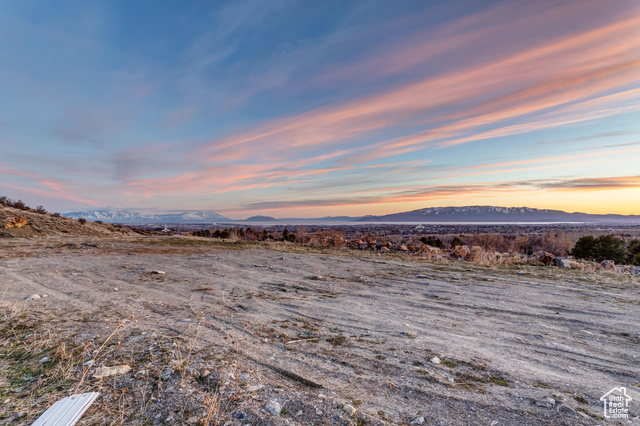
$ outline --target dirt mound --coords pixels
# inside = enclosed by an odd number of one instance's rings
[[[70,235],[77,236],[102,236],[125,235],[131,235],[136,233],[130,228],[119,225],[98,223],[78,220],[67,218],[59,215],[46,212],[42,213],[31,210],[25,210],[17,209],[12,207],[0,206],[0,238],[26,238],[40,236]]]

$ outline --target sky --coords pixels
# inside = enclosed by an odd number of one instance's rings
[[[59,212],[115,207],[150,211],[213,210],[235,219],[261,214],[277,217],[312,217],[393,213],[428,207],[478,205],[545,208],[592,213],[640,214],[640,2],[636,0],[518,1],[310,1],[302,0],[166,1],[0,1],[0,194]]]

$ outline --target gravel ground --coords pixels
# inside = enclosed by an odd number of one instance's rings
[[[156,238],[108,241],[88,238],[13,241],[0,243],[0,292],[4,303],[24,307],[33,313],[55,313],[57,322],[97,336],[119,319],[134,315],[141,348],[177,336],[194,336],[190,375],[200,376],[193,384],[203,383],[202,369],[209,365],[225,398],[233,396],[235,376],[241,374],[238,401],[227,404],[221,424],[409,424],[423,419],[425,424],[480,424],[484,425],[539,424],[602,424],[602,395],[614,387],[625,386],[632,399],[630,420],[620,424],[637,423],[640,409],[640,286],[637,278],[612,274],[589,274],[549,267],[494,269],[461,262],[427,263],[404,256],[390,256],[346,250],[314,252],[291,246],[210,245],[181,238]],[[175,414],[154,396],[140,413],[151,423],[197,424],[201,412]],[[237,338],[238,369],[221,375],[215,360],[234,355]],[[0,420],[15,419],[16,397],[9,397],[0,409]],[[137,364],[119,380],[133,380],[146,367]],[[96,403],[84,417],[98,416]],[[25,301],[32,294],[48,297]],[[182,392],[199,392],[187,386]],[[38,417],[35,408],[29,418]]]

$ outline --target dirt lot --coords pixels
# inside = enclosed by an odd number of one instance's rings
[[[632,398],[630,422],[640,421],[640,279],[607,273],[589,274],[549,267],[494,269],[461,262],[427,263],[402,255],[385,255],[347,250],[322,252],[281,244],[256,246],[217,243],[184,237],[105,240],[87,236],[66,239],[0,240],[0,328],[0,422],[31,423],[53,400],[76,391],[98,390],[103,394],[84,416],[82,423],[169,424],[199,424],[212,410],[219,424],[411,424],[472,424],[493,425],[532,424],[602,424],[603,407],[599,398],[613,387],[625,386]],[[92,379],[81,364],[94,357],[97,365],[131,365],[131,372],[102,379]],[[123,320],[125,325],[101,350],[99,346]],[[45,298],[24,300],[34,293]]]

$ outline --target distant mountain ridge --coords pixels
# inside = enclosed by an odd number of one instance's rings
[[[256,215],[248,218],[243,221],[248,222],[274,222],[278,220],[273,217],[269,216],[260,215]]]
[[[600,215],[581,213],[570,213],[558,210],[540,209],[525,207],[466,206],[465,206],[463,207],[441,207],[425,208],[411,211],[379,216],[370,216],[357,219],[358,222],[588,222],[611,223],[640,223],[640,215],[622,215],[612,214]]]
[[[182,212],[157,214],[153,213],[145,213],[129,210],[107,209],[99,210],[70,212],[63,215],[67,217],[76,219],[83,218],[90,221],[100,221],[108,223],[197,223],[222,222],[228,222],[232,220],[211,210],[190,210]]]
[[[221,215],[211,210],[191,210],[169,213],[145,213],[133,210],[123,210],[110,208],[66,213],[64,216],[76,219],[82,218],[92,221],[100,221],[108,223],[138,224],[189,223],[244,223],[248,222],[282,224],[294,222],[310,224],[319,223],[400,223],[467,223],[500,222],[520,223],[531,222],[579,222],[623,224],[640,224],[640,215],[621,215],[613,214],[599,215],[583,213],[569,213],[564,211],[523,207],[465,206],[463,207],[435,207],[378,216],[365,216],[357,217],[339,216],[319,218],[274,218],[269,216],[257,215],[244,220],[234,220]]]

